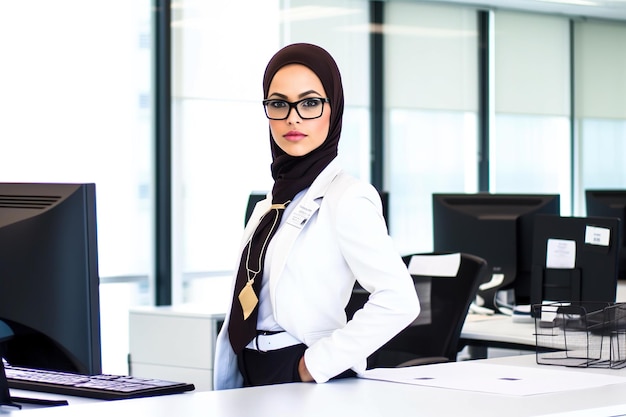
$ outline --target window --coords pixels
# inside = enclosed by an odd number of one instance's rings
[[[218,281],[228,288],[232,271],[236,267],[248,196],[253,191],[268,191],[273,183],[270,171],[269,127],[262,108],[262,79],[266,63],[281,46],[296,42],[314,43],[326,48],[335,58],[342,72],[346,102],[340,153],[345,168],[356,175],[369,179],[369,74],[362,68],[368,68],[368,17],[366,1],[318,1],[262,2],[248,0],[234,3],[181,1],[173,11],[173,51],[174,95],[173,99],[174,185],[175,276],[173,293],[175,302],[198,302],[208,297],[206,286],[209,279],[212,289]]]
[[[386,186],[390,199],[390,232],[401,253],[426,252],[432,250],[432,212],[431,195],[435,192],[476,192],[478,182],[477,108],[478,102],[477,79],[477,19],[475,9],[396,2],[390,2],[385,9],[385,91],[387,136],[386,163]]]
[[[501,193],[536,193],[561,194],[561,213],[570,213],[571,185],[571,153],[569,119],[570,114],[569,19],[535,14],[497,11],[494,15],[495,103],[494,129],[490,139],[490,191]]]
[[[114,0],[105,7],[95,7],[93,2],[70,0],[61,3],[44,0],[3,2],[2,14],[11,17],[0,24],[0,54],[4,58],[0,70],[0,115],[0,182],[95,182],[97,195],[99,269],[101,280],[101,313],[104,371],[111,373],[126,373],[128,306],[149,302],[152,265],[152,119],[150,107],[151,85],[151,3],[146,0]]]
[[[584,190],[591,188],[626,188],[626,86],[624,74],[626,74],[626,55],[622,41],[626,36],[626,23],[615,22],[581,21],[575,23],[574,72],[576,76],[575,89],[577,148],[576,158],[577,168],[576,208],[579,215],[584,215]]]

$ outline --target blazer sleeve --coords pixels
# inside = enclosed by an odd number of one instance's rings
[[[351,368],[359,372],[364,371],[365,359],[411,323],[420,313],[420,305],[410,275],[387,230],[382,214],[380,197],[372,185],[355,180],[337,196],[334,213],[336,236],[341,253],[351,272],[362,287],[372,294],[367,302],[345,326],[320,339],[308,348],[305,354],[305,362],[316,382],[324,382],[347,369]]]

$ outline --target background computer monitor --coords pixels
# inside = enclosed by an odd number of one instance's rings
[[[565,217],[545,215],[539,215],[535,217],[533,255],[532,286],[531,304],[540,304],[545,301],[560,302],[615,302],[617,286],[617,264],[620,240],[619,232],[620,220],[616,218],[574,217]]]
[[[246,209],[244,221],[244,225],[247,223],[253,211],[256,204],[261,200],[265,199],[267,192],[254,192],[250,193]],[[387,226],[389,229],[389,219],[388,215],[389,201],[389,193],[385,191],[380,191],[379,194],[381,198],[383,210],[383,216],[385,220]]]
[[[101,374],[101,359],[98,258],[97,250],[95,184],[7,183],[0,183],[0,319],[10,326],[14,336],[4,344],[3,356],[10,365],[91,374]]]
[[[266,198],[267,192],[252,192],[249,196],[247,204],[246,209],[244,220],[244,225],[246,224],[251,216],[255,206],[259,202]]]
[[[495,299],[499,291],[513,289],[514,300],[505,299],[505,304],[512,302],[518,305],[530,303],[530,285],[531,279],[533,220],[537,213],[560,214],[560,195],[536,194],[479,194],[433,194],[432,200],[433,218],[433,240],[435,252],[465,252],[481,257],[487,261],[489,270],[487,281],[479,287],[476,304],[498,311],[498,306]]]
[[[621,247],[619,255],[618,268],[618,279],[622,280],[626,280],[626,189],[616,189],[610,190],[606,189],[600,190],[596,190],[591,189],[585,191],[586,201],[586,215],[592,217],[608,217],[619,218],[621,221],[621,226],[619,230],[620,235]]]

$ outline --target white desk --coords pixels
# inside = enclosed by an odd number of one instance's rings
[[[102,402],[102,400],[82,397],[73,397],[50,393],[36,392],[17,389],[10,389],[10,393],[12,397],[20,397],[24,398],[45,400],[66,401],[70,405],[74,406],[83,404],[98,403]],[[22,408],[20,412],[31,409],[40,409],[45,406],[21,403]],[[9,415],[12,408],[8,407],[0,407],[0,417],[8,413]]]
[[[485,363],[520,366],[532,368],[567,370],[567,372],[599,372],[624,377],[624,383],[598,387],[581,392],[577,390],[525,396],[514,396],[411,385],[369,380],[353,379],[334,381],[326,384],[298,383],[224,391],[210,391],[144,399],[118,401],[6,413],[12,417],[85,417],[116,416],[153,417],[240,416],[245,417],[318,416],[350,416],[369,417],[413,415],[439,417],[443,416],[520,417],[534,416],[610,407],[626,412],[626,370],[590,369],[574,369],[535,364],[534,355],[519,356],[486,360]],[[608,414],[594,414],[590,411],[587,416]]]

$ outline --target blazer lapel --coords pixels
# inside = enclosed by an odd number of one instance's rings
[[[274,297],[276,287],[284,269],[288,255],[296,239],[308,221],[315,213],[319,208],[318,198],[323,197],[334,178],[338,175],[341,170],[336,161],[332,161],[319,175],[305,194],[298,205],[293,209],[288,217],[273,240],[274,247],[271,261],[270,292],[272,298]],[[276,300],[272,299],[274,305]]]

